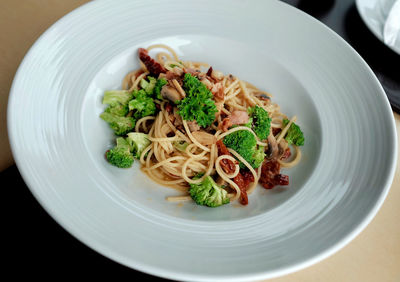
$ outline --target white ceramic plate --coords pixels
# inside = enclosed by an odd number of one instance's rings
[[[167,278],[187,280],[245,280],[275,277],[306,267],[332,254],[354,238],[368,223],[376,213],[388,192],[394,173],[397,145],[393,118],[387,98],[376,77],[359,55],[344,41],[327,27],[296,9],[277,1],[182,1],[127,1],[95,1],[81,7],[60,20],[41,36],[25,57],[15,77],[9,102],[8,122],[10,139],[15,159],[25,181],[44,208],[68,231],[87,245],[117,262],[142,271]],[[175,194],[173,190],[156,185],[139,171],[137,163],[134,168],[125,170],[113,167],[104,160],[104,150],[114,141],[112,132],[98,116],[104,109],[101,101],[104,90],[120,87],[122,77],[130,70],[137,68],[136,49],[154,43],[165,43],[173,47],[183,59],[205,61],[226,73],[232,73],[274,94],[274,99],[289,116],[296,114],[306,137],[301,165],[289,171],[291,186],[268,191],[261,188],[249,197],[249,206],[233,204],[213,209],[186,203],[182,206],[164,201],[165,196]]]
[[[356,6],[359,13],[362,19],[366,25],[375,36],[384,44],[384,26],[391,6],[396,0],[356,0]],[[397,36],[397,40],[395,41],[393,45],[385,45],[398,54],[400,55],[400,36]]]

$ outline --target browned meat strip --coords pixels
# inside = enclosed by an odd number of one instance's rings
[[[220,129],[224,132],[226,132],[229,128],[230,126],[231,128],[232,124],[229,118],[230,117],[226,117],[226,119],[225,117],[219,125],[219,129]]]
[[[179,82],[181,83],[182,81],[182,75],[180,75],[177,73],[173,71],[167,71],[166,73],[166,77],[164,77],[168,80],[172,80],[175,79]]]
[[[223,119],[219,126],[220,126],[220,129],[224,131],[224,132],[228,130],[229,128],[230,127],[234,125],[246,124],[249,120],[249,116],[248,116],[247,112],[243,111],[233,111],[229,116]]]
[[[218,82],[213,85],[211,89],[212,94],[213,94],[216,101],[224,101],[225,98],[224,89],[222,85],[222,83]]]
[[[246,111],[242,111],[236,110],[231,113],[230,118],[232,125],[237,125],[244,124],[248,123],[249,119],[249,117]]]
[[[187,126],[188,124],[189,129],[191,132],[198,131],[200,130],[200,126],[198,125],[196,121],[187,121]]]

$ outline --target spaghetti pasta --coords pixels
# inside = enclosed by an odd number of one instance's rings
[[[235,201],[247,194],[251,194],[259,183],[273,183],[267,177],[277,178],[273,171],[266,168],[271,166],[271,161],[286,168],[294,167],[301,160],[301,151],[299,146],[294,146],[296,156],[290,161],[285,161],[292,151],[284,137],[289,134],[291,126],[296,120],[296,115],[284,126],[283,120],[288,118],[280,110],[279,106],[271,102],[271,93],[260,90],[255,86],[232,75],[225,75],[212,69],[207,63],[181,60],[173,49],[166,45],[156,44],[140,50],[141,68],[127,74],[122,83],[123,88],[131,92],[143,89],[147,94],[154,90],[144,89],[151,83],[145,80],[152,76],[154,82],[164,80],[163,84],[158,90],[158,96],[151,96],[157,109],[153,115],[147,115],[136,120],[134,132],[145,134],[149,143],[141,152],[140,157],[141,170],[157,183],[182,191],[186,195],[166,197],[170,202],[191,200],[189,193],[192,185],[200,185],[210,176],[221,189],[225,189],[230,201]],[[196,120],[183,118],[179,106],[181,100],[190,98],[191,92],[187,92],[184,78],[189,74],[204,85],[212,95],[215,112],[215,121],[205,126]],[[226,138],[240,132],[247,132],[247,138],[254,140],[251,150],[256,149],[262,156],[262,160],[257,164],[251,161],[238,150],[224,144]],[[263,137],[254,128],[260,121],[255,116],[251,116],[248,108],[259,107],[269,115],[268,134]],[[148,51],[163,49],[155,55],[155,61],[148,56]],[[196,109],[200,112],[205,105],[199,105]],[[130,116],[136,113],[130,108]]]

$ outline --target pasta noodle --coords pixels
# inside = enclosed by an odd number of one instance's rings
[[[230,201],[239,200],[244,193],[251,194],[264,176],[265,171],[264,165],[259,165],[255,168],[242,156],[230,147],[222,154],[221,144],[228,135],[240,131],[249,131],[256,139],[256,148],[264,148],[267,155],[264,164],[272,159],[283,167],[288,168],[296,166],[301,158],[301,149],[297,146],[293,146],[296,155],[289,161],[285,161],[291,150],[284,138],[291,126],[296,120],[296,115],[284,126],[283,120],[288,118],[280,110],[279,106],[271,102],[272,95],[265,91],[261,91],[255,86],[232,75],[225,75],[210,68],[207,72],[203,69],[209,67],[208,63],[187,61],[182,61],[174,50],[167,45],[157,44],[147,47],[147,51],[159,49],[164,50],[157,53],[154,61],[160,64],[165,71],[155,78],[166,78],[168,82],[167,86],[176,90],[179,95],[179,99],[184,99],[187,95],[182,84],[182,75],[188,73],[197,76],[200,81],[204,83],[215,97],[215,104],[218,110],[214,122],[207,128],[202,128],[193,122],[180,117],[174,104],[166,99],[154,99],[159,111],[155,116],[146,116],[137,120],[134,131],[147,134],[150,144],[141,152],[140,157],[141,170],[150,178],[161,185],[167,186],[185,193],[184,195],[167,197],[168,202],[185,201],[192,200],[189,194],[190,184],[201,184],[209,175],[227,190]],[[262,140],[252,127],[239,122],[224,129],[224,124],[228,122],[234,122],[233,116],[247,115],[248,107],[262,107],[268,114],[271,122],[270,135]],[[131,91],[140,89],[142,80],[153,74],[152,66],[145,62],[141,62],[141,68],[128,73],[123,80],[122,85],[124,89]],[[240,181],[250,182],[244,189]],[[273,154],[274,147],[276,156],[271,158]]]

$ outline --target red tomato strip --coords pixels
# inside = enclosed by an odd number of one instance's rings
[[[243,206],[248,204],[248,197],[246,189],[249,183],[250,179],[250,177],[245,178],[240,172],[239,172],[237,176],[233,178],[233,181],[237,184],[239,188],[241,193],[240,198],[240,202]],[[225,160],[221,160],[220,164],[225,173],[230,174],[232,174],[235,170],[235,166],[234,162],[230,160],[224,159]],[[223,143],[222,140],[218,140],[216,144],[218,149],[218,154],[219,156],[224,155],[231,155],[227,148]],[[254,176],[252,179],[253,179],[254,182]]]

